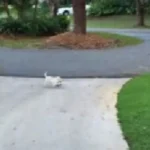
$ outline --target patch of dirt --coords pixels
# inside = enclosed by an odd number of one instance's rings
[[[68,48],[77,49],[99,49],[111,47],[115,46],[115,45],[119,42],[113,39],[106,39],[102,37],[99,35],[94,34],[90,33],[88,33],[85,35],[80,34],[76,34],[72,32],[67,32],[65,33],[50,37],[45,41],[44,46],[47,48],[51,48],[55,46],[60,46]]]

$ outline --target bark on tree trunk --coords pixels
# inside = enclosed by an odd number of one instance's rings
[[[72,0],[74,16],[74,33],[79,34],[86,34],[86,15],[85,4],[85,0]]]
[[[54,4],[53,11],[53,16],[57,16],[58,8],[59,7],[58,4]]]
[[[136,0],[137,12],[137,26],[144,26],[145,24],[145,10],[144,3],[141,2],[141,0]]]

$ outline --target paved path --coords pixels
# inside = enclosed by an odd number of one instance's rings
[[[140,74],[146,72],[150,72],[150,30],[128,29],[92,29],[91,27],[90,31],[107,31],[115,33],[124,34],[132,36],[136,36],[145,40],[143,44],[137,46],[131,47],[118,48],[111,50],[100,50],[102,51],[95,50],[87,51],[61,50],[13,50],[6,48],[0,48],[0,75],[34,77],[41,77],[46,70],[52,75],[59,75],[63,77],[105,77],[119,77],[130,76]]]
[[[119,89],[128,79],[72,79],[65,80],[63,88],[57,89],[47,89],[43,88],[43,79],[17,78],[12,78],[0,77],[0,150],[127,150],[127,145],[123,138],[117,121],[115,103],[116,105],[116,96]]]

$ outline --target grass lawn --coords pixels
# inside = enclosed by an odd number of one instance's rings
[[[131,80],[126,84],[123,87],[118,96],[118,102],[117,106],[118,110],[118,115],[119,119],[125,138],[128,142],[130,149],[131,150],[150,150],[150,75],[142,75],[144,76],[137,77]]]
[[[18,49],[24,48],[28,49],[33,48],[40,48],[43,44],[46,39],[46,37],[32,37],[34,38],[28,37],[19,37],[15,38],[5,37],[4,38],[0,40],[0,47],[6,47]],[[113,39],[118,40],[120,41],[117,46],[118,47],[126,46],[135,45],[142,43],[143,41],[137,38],[128,36],[121,35],[109,33],[102,32],[100,33],[95,33],[98,34],[104,38],[109,39]]]
[[[92,18],[90,19],[89,17],[87,20],[87,27],[102,28],[134,28],[136,24],[136,16],[129,15],[127,16],[119,15],[121,16],[109,16],[107,17],[95,18],[96,19]],[[149,26],[150,26],[150,17],[148,16],[146,16],[146,25]]]
[[[140,44],[144,41],[140,39],[135,37],[127,36],[116,34],[104,32],[99,32],[101,33],[95,33],[98,34],[103,37],[105,38],[119,40],[120,41],[117,46],[118,47],[128,46]]]
[[[41,46],[44,41],[45,41],[46,37],[18,37],[14,38],[10,37],[5,37],[1,40],[0,41],[0,47],[5,47],[17,49],[27,48],[28,49],[33,48],[37,48]]]

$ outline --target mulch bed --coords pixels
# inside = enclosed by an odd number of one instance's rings
[[[100,36],[92,33],[88,33],[85,35],[80,34],[76,34],[72,32],[67,32],[65,33],[50,37],[46,40],[44,45],[45,45],[46,48],[50,48],[54,46],[60,46],[68,48],[77,49],[99,49],[111,47],[115,46],[118,42],[118,41],[111,39],[106,39]]]

